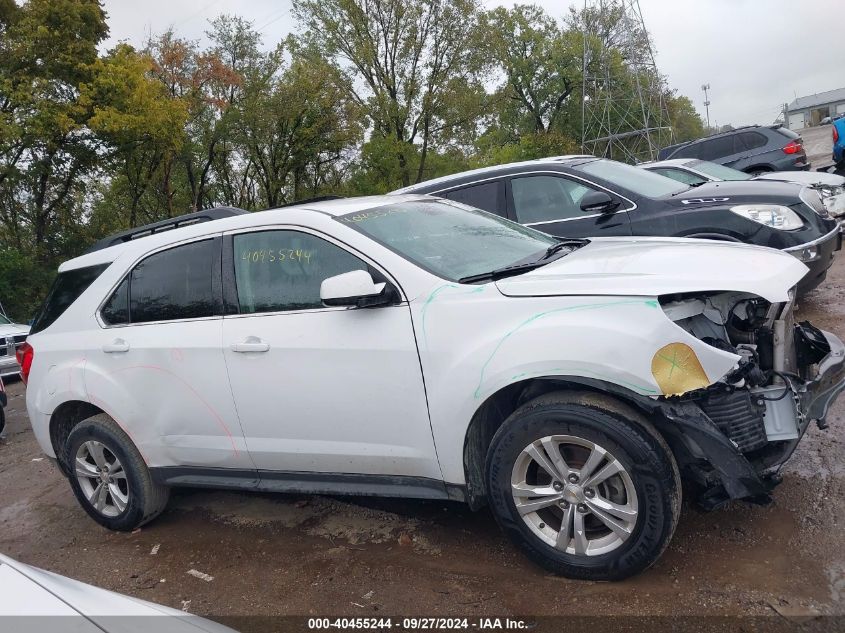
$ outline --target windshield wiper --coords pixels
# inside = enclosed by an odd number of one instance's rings
[[[473,283],[483,281],[492,281],[521,274],[525,272],[539,268],[589,243],[587,239],[564,239],[548,247],[539,258],[528,260],[523,260],[514,264],[486,272],[459,278],[458,283]]]

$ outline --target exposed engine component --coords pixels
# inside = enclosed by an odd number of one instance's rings
[[[724,392],[709,393],[698,402],[701,408],[728,438],[736,444],[740,451],[745,453],[762,447],[768,442],[763,417],[765,406],[758,405],[755,400],[747,390],[738,390],[731,392]]]

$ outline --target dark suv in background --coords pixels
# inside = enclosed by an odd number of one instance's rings
[[[695,158],[721,164],[752,174],[775,171],[806,170],[810,167],[800,135],[780,125],[768,126],[755,125],[740,128],[701,139],[665,148],[659,152],[659,160],[683,158]]]
[[[813,190],[794,183],[769,181],[708,182],[692,187],[649,171],[611,160],[582,155],[557,157],[489,167],[430,180],[393,192],[431,194],[485,210],[558,237],[652,236],[700,238],[740,242],[779,249],[792,254],[811,269],[798,286],[802,295],[822,282],[841,245],[841,235],[838,223],[830,217],[820,197]]]

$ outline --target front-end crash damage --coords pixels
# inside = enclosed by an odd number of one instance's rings
[[[728,500],[741,498],[766,502],[770,489],[780,481],[779,470],[789,458],[812,421],[826,429],[828,408],[845,386],[845,347],[837,337],[794,319],[794,291],[784,302],[771,302],[750,293],[714,292],[660,296],[661,307],[668,318],[706,345],[735,355],[737,364],[717,381],[710,383],[691,359],[678,356],[678,350],[662,350],[656,354],[652,370],[665,395],[653,400],[665,435],[672,445],[685,476],[700,486],[702,493],[699,500],[705,507],[715,507]]]

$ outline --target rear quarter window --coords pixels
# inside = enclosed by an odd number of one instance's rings
[[[50,289],[43,305],[32,325],[30,334],[34,334],[43,330],[53,324],[106,269],[111,264],[107,263],[98,265],[79,268],[59,273]]]
[[[504,215],[504,206],[503,202],[504,184],[503,180],[493,182],[483,183],[453,190],[442,194],[442,197],[499,215]]]

